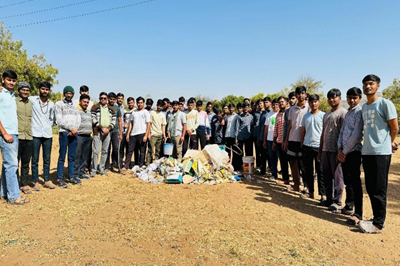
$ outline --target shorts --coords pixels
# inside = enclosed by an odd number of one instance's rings
[[[290,141],[288,143],[287,155],[289,160],[296,160],[301,159],[303,155],[302,154],[302,150],[300,146],[300,142]]]

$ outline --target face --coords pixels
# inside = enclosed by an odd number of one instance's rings
[[[238,112],[239,114],[243,112],[243,107],[239,107],[241,108],[238,108]]]
[[[193,110],[194,106],[194,104],[192,103],[188,103],[188,109],[189,111]]]
[[[64,94],[65,100],[70,101],[71,101],[74,95],[72,92],[67,92]]]
[[[289,101],[290,106],[294,106],[297,102],[297,100],[296,96],[294,96],[290,98]]]
[[[365,95],[375,95],[378,90],[380,86],[381,85],[374,81],[367,81],[363,83],[363,91]]]
[[[203,111],[202,110],[202,106],[200,105],[201,106],[196,106],[196,110],[199,112]]]
[[[264,102],[265,109],[268,109],[268,111],[271,107],[271,102],[267,100],[265,101]]]
[[[318,110],[320,103],[318,100],[314,100],[311,102],[309,102],[309,104],[311,108],[312,111],[314,111]]]
[[[341,97],[339,96],[335,96],[333,97],[329,97],[328,100],[328,104],[333,108],[339,106],[341,99]]]
[[[359,96],[349,95],[347,95],[347,102],[350,108],[353,108],[358,105],[361,99]]]
[[[4,87],[5,88],[10,91],[13,91],[16,85],[17,81],[18,80],[8,77],[4,78],[2,78],[2,83]]]
[[[83,95],[89,95],[89,91],[80,91],[80,94]]]
[[[207,113],[208,112],[211,112],[213,105],[209,104],[211,105],[207,105],[206,108]]]
[[[243,111],[246,115],[248,113],[250,109],[249,106],[245,106],[243,109]]]
[[[105,95],[101,95],[100,98],[100,104],[104,106],[105,105],[107,104],[108,97]]]
[[[229,108],[230,113],[233,114],[235,110],[235,106],[234,108],[233,106]]]
[[[184,105],[183,104],[179,104],[179,110],[183,112],[184,110]]]
[[[144,104],[143,100],[139,100],[137,103],[137,108],[138,110],[142,110],[144,108]]]
[[[244,103],[246,104],[250,104],[250,101],[249,100],[245,100]]]
[[[28,98],[30,94],[30,90],[27,88],[22,88],[18,90],[19,96],[23,99],[24,99]]]
[[[275,103],[273,104],[272,105],[273,110],[275,113],[279,111],[279,104],[277,103]]]
[[[150,110],[152,108],[152,104],[146,104],[146,109]]]
[[[116,102],[116,98],[114,97],[109,97],[108,99],[109,105],[115,106],[114,105]]]
[[[133,109],[135,105],[135,101],[131,100],[128,102],[128,108],[132,110]]]
[[[217,115],[217,119],[220,120],[222,119],[222,113],[218,113]]]
[[[287,103],[285,99],[281,99],[278,101],[279,109],[281,110],[285,110],[287,105]]]
[[[163,111],[162,110],[163,106],[159,105],[157,105],[156,109],[157,107],[157,112]]]
[[[124,97],[123,96],[119,96],[118,95],[117,100],[118,105],[123,105],[124,101]]]
[[[223,109],[224,114],[228,114],[229,113],[229,109],[228,106],[224,106]]]
[[[174,104],[172,107],[174,112],[177,112],[179,109],[179,104]]]
[[[39,93],[40,97],[42,97],[47,98],[50,92],[50,89],[45,87],[41,87],[40,89],[39,87]]]
[[[260,101],[258,105],[258,108],[260,111],[264,110],[264,102],[262,101]]]
[[[80,104],[83,109],[86,110],[88,107],[89,103],[89,99],[82,99],[81,101],[80,99]]]
[[[304,102],[307,96],[307,95],[304,91],[300,93],[296,93],[296,98],[298,102]]]

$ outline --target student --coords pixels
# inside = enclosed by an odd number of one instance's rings
[[[151,132],[150,133],[150,134],[146,143],[146,154],[145,165],[148,166],[152,163],[153,157],[153,147],[151,146],[151,142],[150,140],[151,136]],[[151,119],[151,113],[153,110],[152,106],[153,106],[154,101],[150,98],[148,98],[147,100],[146,98],[145,108],[149,113]],[[150,128],[150,132],[151,130]]]
[[[196,103],[196,108],[198,113],[199,121],[199,125],[196,131],[197,139],[197,141],[200,142],[201,151],[206,145],[208,140],[209,140],[211,132],[211,128],[207,113],[203,110],[203,102],[199,99]]]
[[[292,106],[287,117],[286,117],[289,121],[289,125],[288,127],[285,141],[283,145],[283,148],[286,152],[289,159],[292,174],[294,183],[293,190],[297,192],[301,191],[300,190],[299,169],[299,162],[302,158],[302,153],[300,144],[301,136],[301,123],[303,118],[305,114],[309,112],[309,107],[305,100],[306,96],[306,89],[303,85],[296,88],[295,93],[297,100],[297,104]]]
[[[161,156],[161,151],[164,143],[166,139],[166,131],[165,129],[166,125],[166,121],[165,116],[162,112],[163,101],[158,99],[157,103],[156,110],[151,111],[150,115],[151,123],[150,140],[152,149],[148,150],[148,162],[152,163],[153,154],[154,152],[154,156],[155,160],[158,160]],[[150,154],[150,159],[149,157]]]
[[[235,171],[239,171],[241,166],[242,165],[237,165],[237,161],[240,160],[239,155],[231,151],[234,149],[236,133],[236,118],[237,114],[235,112],[235,105],[231,104],[228,105],[229,111],[229,113],[226,119],[225,138],[225,144],[228,149],[227,148],[228,155],[231,160],[232,166],[233,166]]]
[[[284,139],[283,138],[283,134],[285,123],[285,114],[287,106],[287,99],[281,95],[278,99],[279,111],[276,117],[275,125],[274,130],[273,144],[272,148],[276,150],[279,158],[281,169],[283,182],[282,184],[279,180],[278,184],[289,185],[288,163],[288,159],[286,153],[282,147]]]
[[[29,83],[25,82],[19,82],[18,87],[18,97],[16,97],[17,110],[18,124],[18,161],[21,161],[21,165],[20,178],[21,185],[20,190],[25,194],[31,194],[29,184],[31,183],[31,179],[29,175],[31,157],[32,157],[33,146],[32,127],[31,123],[32,117],[32,102],[28,99],[31,89]]]
[[[123,120],[123,140],[121,141],[120,160],[120,165],[124,168],[125,165],[124,160],[126,157],[129,151],[129,143],[126,139],[126,135],[128,128],[129,124],[128,123],[130,119],[131,114],[135,109],[135,101],[133,97],[128,97],[127,102],[128,108],[124,109]],[[137,154],[134,154],[135,158],[138,158]],[[133,166],[129,165],[129,169]],[[164,116],[166,115],[163,112]]]
[[[198,150],[198,147],[196,131],[199,125],[199,121],[198,112],[195,108],[196,103],[194,98],[190,98],[187,103],[188,108],[186,112],[185,111],[186,114],[187,128],[183,145],[183,149],[182,151],[184,156],[188,149],[193,149]]]
[[[43,171],[44,187],[50,189],[55,189],[55,185],[50,180],[50,169],[52,145],[52,127],[55,121],[55,110],[54,103],[48,99],[52,84],[42,80],[38,86],[39,88],[39,96],[30,96],[29,99],[32,103],[32,128],[33,142],[32,165],[31,167],[33,183],[34,183],[33,191],[40,191],[38,168],[40,148],[42,147]]]
[[[66,188],[68,187],[67,183],[63,180],[65,158],[68,150],[68,173],[69,181],[73,184],[80,184],[81,182],[77,176],[75,179],[74,170],[76,149],[78,141],[77,139],[78,129],[81,122],[78,108],[73,104],[72,100],[74,93],[74,89],[70,86],[66,86],[63,91],[64,99],[55,103],[55,114],[57,123],[59,127],[59,155],[57,167],[57,174],[58,184],[60,188]]]
[[[117,123],[116,114],[114,107],[108,104],[108,94],[105,92],[101,92],[99,96],[100,103],[94,105],[91,110],[93,129],[93,159],[92,164],[91,177],[94,177],[98,171],[99,174],[103,176],[107,176],[107,173],[105,171],[105,166],[108,153],[108,149],[110,144],[111,136],[110,136],[115,125]],[[98,158],[100,154],[100,163],[98,166]]]
[[[89,87],[85,85],[82,85],[80,88],[80,95],[89,95]],[[80,98],[78,98],[74,100],[73,103],[75,106],[79,106],[80,102]],[[90,99],[89,103],[88,110],[92,110],[91,109],[94,103]]]
[[[165,98],[163,99],[164,103],[164,107],[163,112],[165,113],[167,122],[169,121],[169,117],[171,114],[173,110],[171,109],[173,109],[170,101],[168,98]]]
[[[211,125],[212,142],[213,144],[222,145],[224,142],[224,125],[225,125],[222,111],[220,110],[216,110],[216,114]]]
[[[111,170],[112,172],[116,168],[120,170],[121,166],[118,161],[118,155],[120,143],[123,137],[122,112],[117,103],[117,96],[113,91],[107,94],[108,100],[108,104],[113,107],[116,113],[116,123],[110,134],[110,142],[108,150],[106,163],[105,167],[106,171]],[[110,155],[111,157],[111,165],[110,162]]]
[[[17,74],[13,71],[5,71],[2,76],[2,86],[0,92],[0,148],[2,159],[2,163],[0,195],[2,199],[8,200],[8,204],[23,205],[29,202],[29,200],[25,199],[20,196],[17,173],[18,167],[18,126],[17,107],[14,90],[17,80]]]
[[[276,99],[272,100],[272,109],[269,114],[266,118],[264,125],[265,129],[264,130],[263,147],[268,150],[268,155],[269,159],[268,163],[270,168],[271,168],[272,174],[273,175],[269,178],[273,180],[277,179],[278,175],[277,167],[278,157],[277,150],[273,148],[273,137],[276,119],[276,117],[279,111],[279,106],[278,101],[279,100]]]
[[[362,163],[364,168],[366,189],[370,199],[373,213],[373,217],[372,221],[362,220],[359,224],[360,229],[366,233],[381,233],[385,223],[386,215],[387,197],[388,175],[390,166],[392,153],[397,151],[398,145],[395,141],[398,131],[398,117],[395,107],[392,102],[381,97],[377,93],[380,86],[380,77],[371,74],[366,76],[363,80],[363,91],[367,98],[367,103],[362,106],[362,110],[364,125],[364,144],[362,150]]]
[[[285,125],[283,135],[283,140],[287,139],[286,138],[287,132],[289,125],[289,118],[288,120],[289,115],[289,111],[291,107],[297,104],[297,100],[295,92],[293,91],[294,92],[290,92],[288,96],[288,100],[287,105],[288,105],[285,113]]]
[[[80,102],[78,106],[79,113],[81,122],[78,131],[78,142],[76,150],[75,159],[74,174],[78,184],[80,184],[80,178],[89,179],[85,172],[85,168],[87,160],[90,155],[90,148],[92,145],[92,135],[91,137],[92,129],[92,120],[91,113],[89,109],[90,96],[83,93],[80,97]]]
[[[227,104],[224,104],[222,108],[222,117],[225,118],[226,118],[226,117],[229,113],[229,108]]]
[[[255,151],[256,169],[258,170],[260,169],[260,165],[261,159],[260,160],[261,152],[261,148],[263,143],[258,140],[259,132],[260,134],[260,129],[261,127],[265,128],[264,125],[260,125],[261,113],[264,108],[264,103],[262,106],[263,109],[261,110],[258,108],[260,100],[257,100],[255,104],[256,106],[257,107],[253,110],[252,108],[253,122],[253,137],[252,135]]]
[[[236,142],[241,150],[245,152],[245,156],[253,156],[253,143],[252,139],[253,121],[253,116],[249,113],[250,109],[249,103],[245,103],[243,107],[243,113],[237,116],[236,121],[236,134],[235,136]],[[242,156],[241,158],[240,156],[240,160],[237,164],[242,166],[243,162]]]
[[[363,136],[362,132],[363,130],[362,109],[359,104],[362,97],[362,92],[360,88],[352,87],[347,92],[347,102],[349,105],[348,111],[344,119],[342,127],[340,131],[338,142],[338,152],[337,159],[342,165],[344,181],[346,188],[346,204],[342,211],[343,214],[352,215],[346,222],[355,225],[362,219],[363,197],[362,185],[360,176],[362,141]],[[356,211],[353,212],[354,206]]]
[[[301,137],[301,144],[303,152],[306,180],[308,191],[302,196],[314,199],[314,162],[316,167],[318,186],[318,191],[321,198],[321,202],[326,201],[323,177],[322,172],[322,166],[317,159],[317,157],[320,145],[320,141],[323,128],[323,118],[325,113],[319,110],[320,101],[319,95],[314,94],[309,96],[309,104],[312,112],[305,114],[301,123],[302,128]]]
[[[179,109],[179,105],[178,101],[173,101],[172,104],[173,111],[170,116],[168,122],[168,126],[167,130],[168,138],[172,140],[172,142],[174,145],[174,158],[178,159],[179,162],[183,161],[182,160],[182,146],[184,139],[184,138],[186,131],[186,117],[185,113],[181,112]]]
[[[211,102],[207,102],[206,107],[206,111],[208,118],[209,122],[211,123],[212,120],[215,114],[213,111],[213,104]]]
[[[127,140],[129,143],[129,152],[125,164],[125,169],[122,170],[124,173],[130,164],[133,152],[136,150],[138,154],[138,158],[135,158],[135,165],[139,165],[141,168],[145,163],[146,143],[150,135],[150,114],[144,107],[144,98],[139,96],[136,100],[137,106],[137,110],[133,111],[130,118],[127,134]]]
[[[239,115],[243,113],[243,104],[239,103],[236,105],[237,110],[237,114]]]
[[[323,204],[329,207],[328,210],[335,212],[339,212],[342,204],[343,185],[344,187],[341,165],[337,162],[338,144],[338,139],[344,118],[347,112],[344,108],[340,106],[341,96],[340,90],[336,89],[331,89],[327,94],[328,102],[332,109],[324,115],[323,124],[323,130],[321,136],[319,152],[317,159],[322,162],[322,167],[327,201]]]
[[[182,96],[180,96],[178,102],[179,100],[180,111],[185,112],[187,111],[187,107],[186,109],[185,106],[186,101],[184,97]]]

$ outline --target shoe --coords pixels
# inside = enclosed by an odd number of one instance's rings
[[[363,233],[374,234],[380,234],[382,233],[382,229],[379,229],[373,225],[372,221],[370,221],[360,220],[358,225],[360,229]]]
[[[8,202],[7,203],[11,205],[24,205],[30,202],[29,200],[24,198],[20,198],[20,201],[17,202],[18,198],[17,200],[8,200]]]
[[[58,186],[61,188],[67,188],[68,186],[66,182],[64,180],[60,179],[59,181],[58,179]]]
[[[80,178],[83,179],[90,179],[90,177],[88,175],[84,174],[85,175],[81,175]]]
[[[54,189],[57,187],[50,181],[46,182],[45,181],[44,188],[50,189]]]
[[[104,176],[108,176],[108,175],[107,171],[103,172],[99,172],[99,175]]]
[[[341,210],[341,206],[340,206],[336,203],[331,204],[328,208],[328,210],[333,212],[336,213],[340,212]]]
[[[352,215],[353,213],[353,208],[350,208],[346,205],[345,207],[341,209],[341,214],[348,215]]]
[[[275,181],[277,178],[275,176],[271,175],[271,176],[267,178],[271,181]]]
[[[94,171],[93,169],[90,173],[90,177],[95,177],[96,173],[95,169]]]
[[[326,200],[321,200],[319,204],[317,205],[325,207],[330,207],[332,203],[331,203]]]
[[[71,178],[70,180],[70,184],[71,183],[74,185],[81,185],[82,184],[82,180],[81,182],[80,178],[76,177],[75,178]]]

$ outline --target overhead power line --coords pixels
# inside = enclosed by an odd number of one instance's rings
[[[23,24],[16,25],[5,27],[6,28],[16,28],[29,26],[42,24],[55,22],[65,20],[92,15],[116,10],[123,9],[147,3],[157,1],[155,0],[146,0],[144,1],[135,3],[112,8],[86,13],[82,14],[69,16],[65,17],[48,20],[41,21]]]
[[[22,4],[29,2],[35,1],[33,0],[26,0],[24,1],[23,1],[15,3],[9,4],[2,6],[0,6],[0,9],[9,7]]]
[[[60,9],[75,6],[85,4],[91,2],[98,1],[96,0],[86,0],[88,1],[79,2],[66,5],[60,6],[57,7],[44,9],[30,12],[14,15],[2,17],[0,17],[0,20],[12,18],[25,16],[34,14],[46,12]]]

